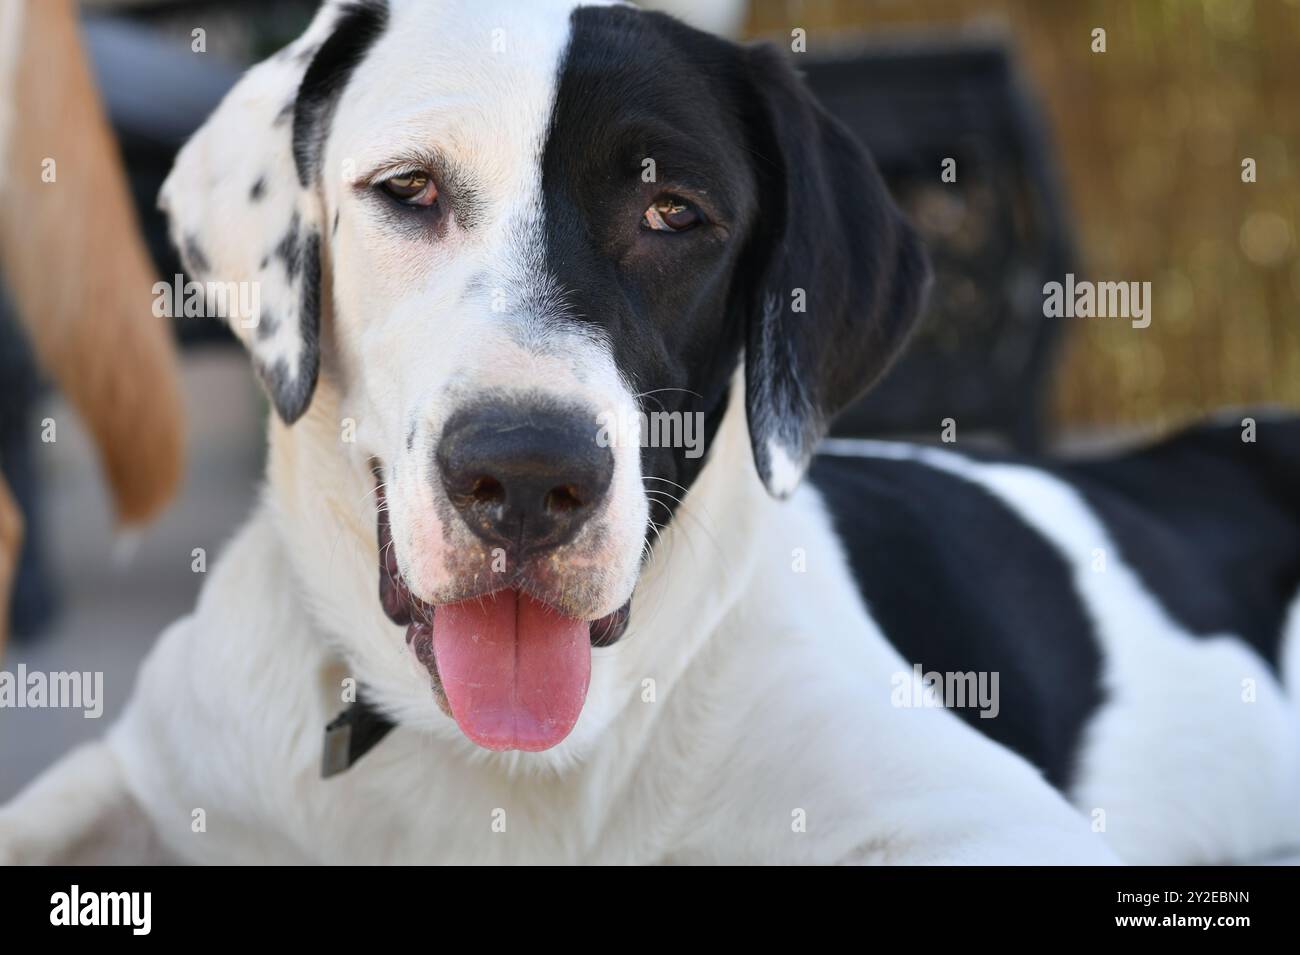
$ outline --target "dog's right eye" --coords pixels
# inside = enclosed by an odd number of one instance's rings
[[[429,207],[437,200],[438,193],[431,176],[427,173],[419,171],[397,175],[378,184],[377,188],[396,201],[406,205],[417,207]]]
[[[696,208],[689,202],[676,196],[666,195],[659,198],[644,212],[640,223],[642,228],[651,231],[667,233],[679,233],[688,231],[701,223],[702,217]]]

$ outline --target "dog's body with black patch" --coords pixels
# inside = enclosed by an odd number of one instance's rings
[[[0,857],[20,861],[163,858],[202,862],[1194,862],[1256,859],[1300,844],[1300,613],[1300,504],[1297,424],[1261,419],[1253,445],[1221,427],[1099,465],[1041,467],[901,444],[834,442],[800,483],[831,416],[876,379],[903,343],[924,295],[926,260],[862,149],[815,105],[776,52],[730,44],[631,7],[546,2],[329,2],[300,41],[249,73],[180,155],[163,197],[190,268],[201,279],[260,282],[260,320],[234,323],[274,401],[266,498],[214,568],[194,613],[168,629],[144,666],[129,710],[103,741],[72,753],[0,813]],[[321,736],[354,685],[397,727],[345,773],[321,778]],[[901,704],[899,675],[923,670],[998,673],[998,714]],[[600,438],[601,425],[649,412],[699,416],[707,454]]]

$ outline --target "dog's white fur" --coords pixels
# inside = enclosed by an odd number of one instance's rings
[[[422,596],[441,598],[467,542],[439,522],[428,461],[440,426],[467,396],[502,388],[576,395],[599,411],[635,409],[631,389],[619,379],[606,342],[579,336],[543,308],[501,319],[485,288],[562,311],[538,266],[539,153],[565,39],[564,3],[395,3],[395,23],[351,79],[326,144],[322,190],[297,190],[289,153],[250,149],[250,136],[270,128],[303,67],[284,57],[254,69],[180,158],[166,193],[182,235],[217,217],[252,216],[217,232],[208,254],[223,277],[255,276],[259,258],[295,209],[332,251],[321,380],[306,416],[291,426],[272,421],[268,494],[214,568],[194,614],[169,627],[146,663],[127,713],[104,740],[68,757],[0,813],[0,859],[40,862],[100,857],[226,862],[711,862],[1090,863],[1241,858],[1285,845],[1297,835],[1297,722],[1259,662],[1233,642],[1191,646],[1112,555],[1109,576],[1094,581],[1080,564],[1105,537],[1081,503],[1048,476],[922,456],[999,494],[1077,565],[1079,591],[1097,615],[1116,703],[1093,722],[1074,808],[1027,763],[943,710],[893,707],[892,676],[910,668],[884,638],[861,601],[817,492],[804,486],[782,503],[768,495],[753,467],[743,399],[733,399],[704,468],[643,570],[639,560],[646,505],[634,448],[618,455],[602,542],[579,539],[563,554],[574,580],[574,610],[593,618],[614,609],[637,587],[631,628],[618,645],[594,650],[590,694],[574,733],[544,754],[490,753],[472,745],[431,702],[428,680],[375,598],[377,561],[370,456],[392,463],[388,492],[401,569]],[[437,245],[405,243],[380,227],[338,172],[346,167],[363,178],[400,148],[402,136],[417,146],[432,139],[459,168],[473,173],[483,225],[471,234],[454,224]],[[319,777],[321,734],[352,678],[402,725],[350,772],[325,781]],[[1258,677],[1261,701],[1247,714],[1225,702],[1243,675]],[[1153,759],[1150,746],[1206,747],[1215,762]],[[263,203],[247,212],[246,184],[264,174],[275,184]],[[328,33],[329,9],[294,48],[305,49]],[[492,30],[505,23],[508,56],[491,55]],[[294,342],[256,343],[249,344],[292,359]],[[342,209],[339,235],[330,241],[325,209]],[[1077,810],[1107,812],[1104,834]],[[339,440],[344,420],[356,422],[356,444]],[[1225,759],[1216,741],[1253,748]],[[461,46],[430,46],[434,34],[461,38]]]
[[[302,594],[283,575],[292,561],[273,493],[216,566],[195,614],[169,629],[145,666],[130,711],[104,741],[68,758],[0,814],[0,845],[9,861],[55,861],[103,851],[108,832],[126,835],[115,856],[145,851],[196,861],[699,862],[1105,862],[1116,852],[1128,861],[1197,862],[1255,858],[1296,844],[1296,714],[1253,654],[1235,641],[1198,643],[1159,618],[1111,549],[1107,570],[1091,583],[1093,548],[1106,540],[1068,488],[1032,469],[976,464],[949,453],[870,443],[832,451],[917,457],[989,488],[1059,546],[1100,624],[1115,703],[1093,722],[1073,803],[1106,829],[1098,833],[1026,763],[944,711],[891,706],[891,677],[908,668],[865,613],[815,490],[803,488],[784,504],[770,499],[749,463],[743,406],[733,403],[708,464],[641,580],[632,631],[615,647],[595,651],[591,697],[574,734],[550,754],[490,754],[457,737],[403,726],[347,775],[319,780],[319,730],[336,710],[339,680],[350,671],[306,614]],[[1241,675],[1259,679],[1258,701],[1241,704]],[[328,555],[318,554],[310,569],[334,581]],[[810,556],[806,573],[792,568],[796,550]],[[192,831],[197,809],[205,813],[206,832]],[[386,653],[406,660],[396,639]]]
[[[733,404],[708,464],[639,584],[632,630],[614,647],[594,651],[592,691],[575,733],[548,754],[488,754],[455,734],[402,726],[343,777],[319,779],[320,730],[338,708],[339,681],[350,672],[366,679],[372,670],[345,666],[284,571],[299,559],[280,502],[296,492],[275,490],[216,565],[195,613],[167,630],[144,668],[130,710],[104,742],[69,758],[0,815],[0,844],[12,862],[73,858],[89,832],[101,832],[107,815],[134,804],[152,837],[120,848],[165,846],[166,854],[193,861],[698,862],[712,861],[1097,862],[1110,858],[1104,841],[1030,766],[944,711],[892,707],[890,675],[907,669],[864,612],[815,492],[804,488],[785,504],[772,501],[753,472],[742,406]],[[361,546],[344,543],[333,552],[313,552],[307,572],[342,586],[349,571],[368,581],[374,564],[342,555]],[[369,650],[377,676],[409,666],[398,634]],[[799,547],[813,557],[807,573],[792,572],[791,555]],[[287,430],[276,436],[277,453],[296,442]],[[385,683],[380,698],[392,702],[403,690]],[[192,831],[201,809],[207,831]],[[423,719],[433,719],[424,687]]]

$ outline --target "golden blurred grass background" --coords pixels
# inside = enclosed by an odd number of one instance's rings
[[[1300,0],[751,0],[748,33],[753,37],[788,38],[793,27],[806,29],[809,55],[857,33],[879,41],[900,30],[1003,31],[1013,45],[1032,93],[1045,111],[1066,186],[1080,258],[1077,276],[1098,281],[1151,281],[1151,327],[1139,330],[1120,320],[1069,319],[1053,398],[1052,421],[1068,428],[1136,427],[1163,430],[1224,406],[1278,403],[1300,408],[1300,268],[1296,232],[1300,193]],[[1092,52],[1093,29],[1106,30],[1106,53]],[[1242,182],[1242,161],[1256,160],[1256,183]]]

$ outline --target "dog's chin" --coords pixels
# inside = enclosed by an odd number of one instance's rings
[[[394,551],[388,512],[381,487],[378,513],[379,601],[390,621],[406,627],[406,643],[429,675],[435,701],[471,741],[487,749],[538,751],[551,748],[568,736],[580,714],[589,685],[591,648],[611,645],[624,634],[630,615],[630,599],[614,612],[590,620],[558,609],[560,594],[554,600],[525,573],[487,587],[476,581],[434,604],[418,597],[401,572]]]

